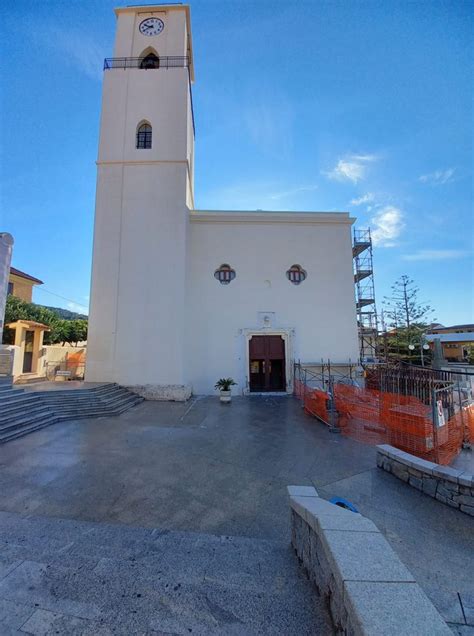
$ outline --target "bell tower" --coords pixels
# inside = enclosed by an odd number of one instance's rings
[[[130,6],[116,10],[117,24],[114,57],[105,60],[99,145],[91,295],[86,380],[98,382],[112,381],[134,388],[147,397],[185,399],[190,391],[185,382],[184,353],[186,263],[189,212],[194,206],[194,128],[191,87],[194,78],[189,9],[187,5]]]

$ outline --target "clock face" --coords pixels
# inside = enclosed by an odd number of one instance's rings
[[[144,20],[140,23],[139,27],[139,31],[143,34],[147,36],[152,36],[159,35],[163,31],[164,27],[164,23],[161,19],[152,17]]]

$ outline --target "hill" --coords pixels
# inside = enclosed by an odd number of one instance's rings
[[[65,320],[89,320],[87,315],[75,312],[62,308],[53,307],[49,306],[41,305],[42,307],[58,314],[61,318]]]

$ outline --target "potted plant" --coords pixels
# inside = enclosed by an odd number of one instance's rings
[[[220,401],[224,403],[231,403],[231,387],[237,384],[232,378],[222,378],[217,381],[214,388],[220,390]]]

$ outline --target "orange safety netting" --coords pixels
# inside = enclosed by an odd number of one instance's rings
[[[328,396],[326,392],[322,390],[309,388],[302,382],[295,380],[295,394],[303,401],[305,410],[309,413],[320,419],[325,423],[329,423],[329,415],[327,407],[328,400]]]
[[[338,425],[344,435],[369,444],[389,444],[423,458],[442,464],[449,464],[460,450],[463,442],[474,438],[474,407],[463,408],[450,418],[444,426],[434,427],[431,406],[425,404],[415,397],[340,384],[334,384],[334,402],[338,417]],[[319,389],[312,389],[297,380],[296,384],[296,395],[303,400],[305,410],[329,424],[328,403],[328,393]]]

